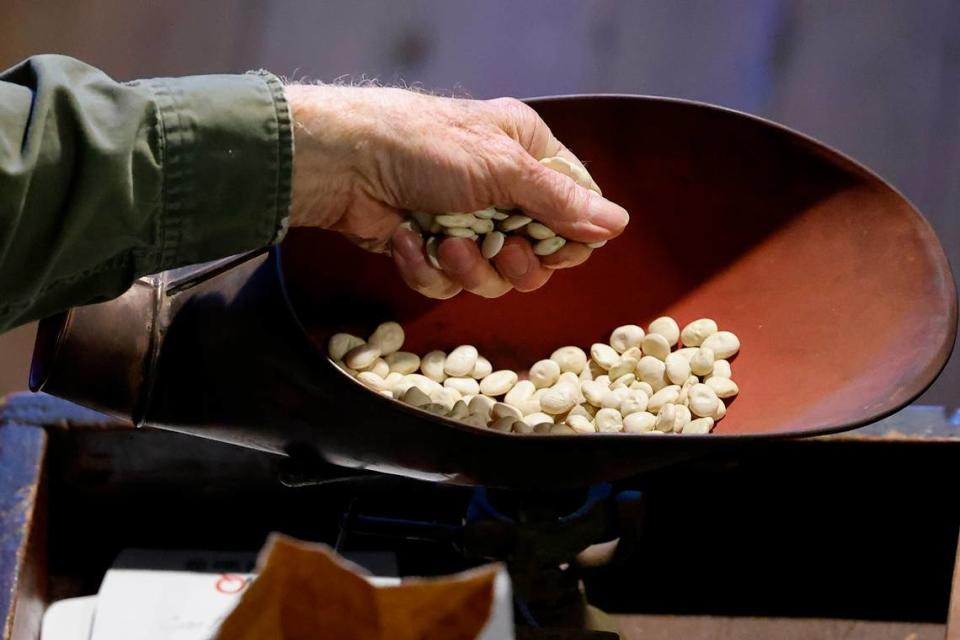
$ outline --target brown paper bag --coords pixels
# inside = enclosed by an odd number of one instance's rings
[[[493,605],[496,566],[484,567],[450,577],[405,580],[401,586],[375,587],[361,576],[367,575],[363,569],[337,556],[325,545],[300,542],[274,533],[261,553],[258,563],[258,575],[219,630],[216,640],[317,640],[329,638],[339,640],[474,640],[486,624]]]

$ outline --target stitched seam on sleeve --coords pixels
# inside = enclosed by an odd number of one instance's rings
[[[173,89],[161,80],[153,80],[148,83],[156,97],[160,145],[162,150],[161,161],[161,214],[159,220],[159,247],[157,268],[162,268],[175,263],[179,254],[182,236],[182,225],[185,163],[182,152],[184,143],[183,128],[178,107],[177,97]]]
[[[276,152],[270,167],[275,176],[274,185],[266,203],[266,210],[274,212],[272,228],[265,230],[264,237],[269,238],[271,243],[276,243],[283,239],[287,231],[291,194],[293,159],[293,142],[292,119],[289,105],[284,92],[282,83],[275,75],[263,70],[255,73],[263,79],[269,92],[274,106],[275,116],[271,132],[276,136],[277,143]]]

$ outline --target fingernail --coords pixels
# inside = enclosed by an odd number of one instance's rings
[[[620,231],[629,223],[630,217],[627,211],[618,205],[607,200],[595,192],[589,191],[590,197],[591,221],[598,225],[611,230]]]
[[[391,242],[393,249],[405,259],[409,259],[414,257],[422,251],[422,238],[416,233],[410,229],[400,226],[394,234]]]
[[[473,261],[465,243],[473,241],[458,239],[452,239],[444,242],[440,245],[440,250],[442,261],[447,271],[454,273],[461,274],[470,271],[473,265]]]
[[[519,279],[526,275],[530,269],[530,265],[527,254],[521,247],[508,245],[501,250],[502,259],[498,263],[498,267],[503,270],[503,275],[511,279]]]

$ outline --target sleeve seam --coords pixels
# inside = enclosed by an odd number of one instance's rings
[[[181,216],[184,205],[183,198],[184,184],[183,177],[186,159],[178,148],[188,143],[185,137],[186,132],[180,117],[179,103],[174,88],[159,79],[154,79],[147,82],[154,96],[157,130],[161,183],[161,202],[157,228],[159,249],[156,253],[157,266],[161,268],[165,265],[178,264],[182,234]]]
[[[283,84],[277,76],[264,70],[252,72],[262,79],[270,93],[275,113],[274,125],[277,142],[276,153],[271,166],[275,174],[274,192],[267,203],[267,209],[274,212],[273,228],[263,235],[273,244],[280,242],[285,236],[288,226],[291,197],[294,143],[290,108],[283,89]]]

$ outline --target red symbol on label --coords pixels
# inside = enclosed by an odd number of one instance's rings
[[[223,594],[235,594],[240,592],[246,587],[248,580],[244,577],[232,574],[224,574],[219,578],[215,584],[216,591]]]

